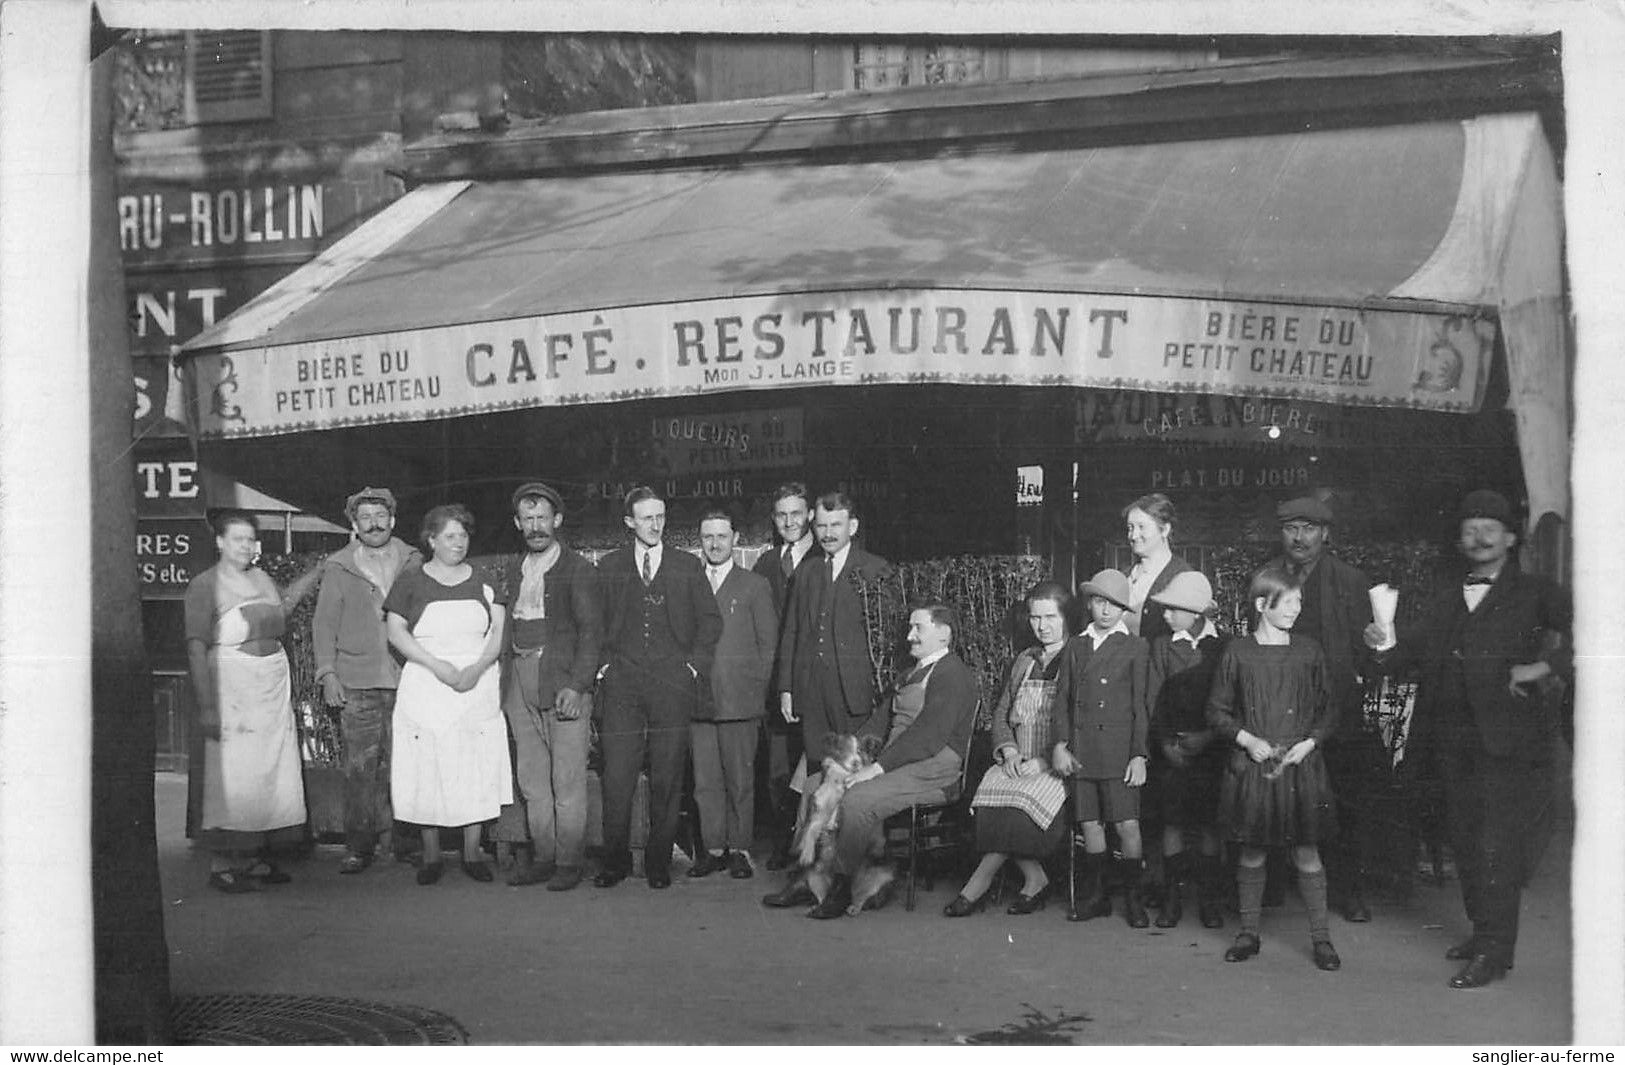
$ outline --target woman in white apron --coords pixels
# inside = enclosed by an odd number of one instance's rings
[[[480,849],[482,824],[497,817],[503,804],[514,801],[506,723],[500,708],[497,662],[505,610],[495,591],[465,562],[474,518],[464,506],[454,504],[434,508],[424,517],[423,536],[432,557],[418,570],[402,573],[384,601],[388,639],[406,660],[397,691],[391,753],[391,799],[397,818],[422,826],[423,850],[417,880],[422,886],[436,882],[441,876],[440,826],[461,829],[463,871],[473,879],[488,883],[494,876]]]
[[[302,840],[306,817],[297,731],[292,705],[288,659],[280,643],[288,611],[313,588],[320,570],[312,569],[280,595],[267,573],[254,567],[259,535],[253,516],[241,511],[224,511],[212,517],[221,561],[191,580],[185,596],[186,641],[199,730],[203,738],[203,781],[199,844],[212,851],[209,885],[229,894],[257,890],[256,880],[279,884],[291,878],[261,854],[271,845]]]
[[[1025,597],[1029,624],[1039,644],[1016,655],[993,714],[995,763],[984,776],[973,799],[977,848],[984,856],[958,895],[944,910],[945,916],[960,917],[982,910],[994,876],[1007,859],[1014,858],[1025,879],[1021,894],[1006,910],[1011,914],[1027,914],[1044,907],[1049,891],[1049,880],[1041,861],[1062,846],[1067,834],[1067,820],[1059,815],[1066,798],[1066,784],[1050,770],[1044,754],[1049,750],[1051,709],[1060,654],[1070,636],[1071,595],[1059,582],[1047,581],[1036,585]]]

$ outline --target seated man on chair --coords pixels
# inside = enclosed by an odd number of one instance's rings
[[[827,896],[807,914],[821,920],[845,915],[851,902],[852,877],[881,846],[884,819],[919,802],[938,802],[959,778],[972,723],[980,697],[976,676],[950,649],[957,620],[952,608],[935,601],[918,605],[910,612],[908,640],[916,665],[900,675],[887,712],[874,714],[859,732],[884,737],[885,745],[875,762],[856,772],[841,802],[835,845],[834,881]],[[808,780],[807,795],[816,790],[813,780]]]

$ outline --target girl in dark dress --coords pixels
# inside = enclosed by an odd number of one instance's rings
[[[1260,952],[1260,916],[1268,848],[1288,846],[1298,871],[1298,883],[1308,911],[1314,963],[1324,971],[1340,968],[1339,958],[1329,939],[1325,875],[1317,844],[1335,834],[1336,818],[1330,782],[1320,748],[1332,722],[1323,653],[1316,642],[1290,633],[1302,607],[1299,587],[1281,569],[1267,568],[1254,576],[1248,593],[1258,617],[1252,634],[1232,640],[1220,656],[1207,706],[1207,720],[1223,741],[1233,745],[1221,787],[1219,820],[1229,837],[1242,845],[1237,872],[1241,929],[1225,956],[1227,961],[1245,961]]]

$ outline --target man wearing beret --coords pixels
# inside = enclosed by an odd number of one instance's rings
[[[349,497],[345,508],[354,536],[353,542],[324,559],[312,626],[312,639],[317,679],[327,706],[339,709],[344,756],[346,857],[340,862],[340,874],[359,874],[372,863],[379,834],[392,826],[388,757],[393,709],[401,667],[388,648],[382,603],[398,575],[406,569],[423,564],[419,551],[394,536],[397,501],[389,489],[366,487]]]
[[[1270,563],[1292,576],[1301,586],[1302,610],[1293,631],[1317,641],[1323,649],[1336,724],[1325,745],[1324,755],[1338,803],[1339,832],[1324,850],[1331,904],[1353,923],[1372,919],[1363,893],[1378,844],[1374,837],[1378,825],[1369,808],[1386,770],[1386,750],[1378,732],[1365,720],[1363,675],[1370,671],[1370,653],[1363,640],[1363,630],[1372,620],[1369,595],[1370,581],[1362,571],[1328,551],[1334,515],[1328,505],[1314,495],[1287,500],[1276,507],[1283,553]]]
[[[1446,958],[1466,963],[1449,982],[1454,989],[1478,988],[1504,977],[1513,966],[1522,888],[1530,872],[1536,842],[1547,829],[1553,798],[1553,761],[1563,691],[1572,666],[1570,646],[1571,608],[1566,594],[1545,577],[1522,573],[1510,553],[1518,540],[1511,505],[1495,491],[1477,490],[1465,497],[1460,516],[1458,547],[1469,567],[1461,584],[1446,588],[1428,605],[1419,623],[1389,634],[1374,622],[1363,635],[1384,672],[1412,664],[1420,671],[1414,727],[1427,729],[1439,752],[1464,908],[1473,928],[1469,938],[1446,951]]]
[[[565,514],[560,494],[544,482],[529,482],[512,494],[514,522],[525,540],[526,552],[508,559],[507,583],[512,603],[502,650],[502,705],[515,743],[515,776],[524,801],[531,846],[507,882],[515,887],[546,882],[548,891],[566,891],[580,884],[584,869],[587,810],[587,762],[591,715],[591,693],[602,637],[602,617],[593,565],[557,538]]]

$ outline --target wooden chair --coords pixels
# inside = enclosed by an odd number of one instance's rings
[[[969,839],[967,780],[971,760],[971,743],[975,735],[975,723],[980,711],[980,703],[971,717],[958,780],[943,789],[941,801],[919,802],[885,820],[885,860],[904,862],[906,879],[905,910],[911,912],[915,909],[917,880],[924,879],[928,889],[934,885],[934,869],[921,873],[921,859],[945,855],[961,857]]]

